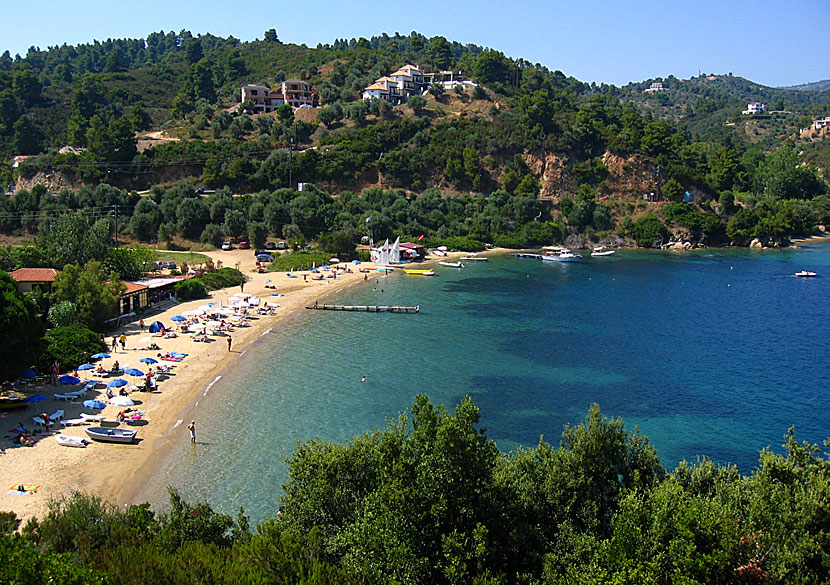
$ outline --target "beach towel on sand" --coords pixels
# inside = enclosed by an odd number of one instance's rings
[[[7,495],[20,495],[31,494],[35,493],[39,489],[40,485],[18,484],[19,485],[14,485],[9,488],[10,492],[7,492]]]

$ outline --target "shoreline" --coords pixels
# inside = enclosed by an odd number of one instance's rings
[[[363,281],[364,273],[356,272],[321,281],[289,279],[281,272],[255,273],[255,260],[249,251],[210,252],[210,257],[226,266],[237,266],[249,279],[243,290],[266,301],[280,304],[275,315],[256,315],[249,327],[236,327],[231,334],[233,342],[231,360],[224,337],[215,338],[209,343],[196,343],[183,334],[174,339],[156,339],[162,350],[133,350],[148,333],[139,331],[138,323],[129,324],[107,336],[127,334],[127,351],[118,351],[103,363],[108,367],[116,359],[124,365],[141,366],[138,359],[155,356],[158,352],[178,351],[190,354],[182,362],[176,363],[169,378],[159,383],[156,393],[131,393],[137,409],[147,413],[137,428],[139,442],[132,444],[93,443],[84,449],[61,447],[52,438],[58,434],[85,438],[84,426],[54,428],[53,432],[40,434],[34,447],[11,448],[8,431],[0,444],[6,451],[0,458],[0,478],[8,486],[20,484],[41,486],[35,494],[9,495],[6,489],[0,489],[0,510],[14,512],[24,521],[31,517],[41,517],[47,512],[49,500],[69,495],[73,490],[89,493],[120,506],[133,503],[147,477],[151,475],[173,441],[188,440],[185,420],[195,420],[193,413],[208,388],[268,330],[295,316],[311,302],[332,296]],[[61,392],[63,387],[41,386],[33,392],[49,397],[44,401],[18,411],[0,411],[0,425],[6,425],[4,432],[21,420],[31,430],[32,417],[43,411],[66,410],[65,418],[76,418],[80,412],[91,412],[80,403],[57,401],[51,394]],[[238,290],[233,287],[211,292],[210,298],[183,302],[144,320],[148,323],[157,320],[172,326],[171,317],[211,301],[224,303]],[[112,421],[120,409],[109,404],[101,413]],[[266,288],[266,280],[271,280],[276,289]],[[372,262],[360,266],[374,270]],[[271,293],[286,295],[272,300]]]

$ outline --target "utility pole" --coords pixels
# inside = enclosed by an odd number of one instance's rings
[[[115,246],[117,249],[118,245],[118,205],[116,204],[112,207],[114,207],[115,229],[115,235],[114,233],[115,239]]]

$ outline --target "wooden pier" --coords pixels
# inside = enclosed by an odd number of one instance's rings
[[[378,305],[345,305],[323,304],[316,303],[313,305],[309,305],[305,308],[315,310],[343,311],[360,312],[379,312],[402,313],[418,313],[421,307],[417,306]]]
[[[541,259],[543,257],[542,256],[538,254],[528,253],[514,253],[513,255],[514,257],[523,258]]]

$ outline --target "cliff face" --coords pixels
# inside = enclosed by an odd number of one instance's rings
[[[657,175],[655,166],[641,155],[621,156],[607,151],[602,157],[602,161],[608,169],[608,175],[599,191],[599,196],[607,196],[613,199],[641,199],[643,194],[655,191],[657,183]],[[565,196],[572,196],[577,192],[578,184],[571,171],[570,162],[567,156],[560,153],[545,152],[527,153],[523,157],[528,167],[541,182],[540,198],[557,201]]]

